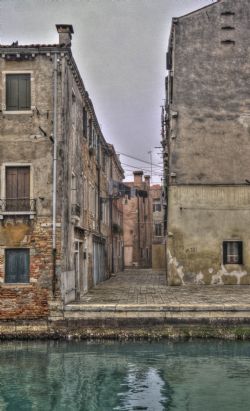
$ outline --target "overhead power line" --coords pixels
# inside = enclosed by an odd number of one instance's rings
[[[138,158],[124,153],[118,152],[116,153],[119,154],[129,158],[131,158],[138,161],[151,165],[151,162],[144,160]],[[162,168],[162,166],[152,163],[153,166],[157,167]]]

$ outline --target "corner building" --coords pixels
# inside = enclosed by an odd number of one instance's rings
[[[110,235],[109,202],[102,202],[102,198],[108,198],[109,172],[113,155],[101,131],[92,102],[86,90],[71,51],[72,26],[60,24],[56,26],[59,34],[59,44],[49,45],[20,45],[16,42],[10,45],[0,45],[0,171],[0,319],[20,319],[48,317],[56,306],[75,300],[79,300],[84,293],[95,284],[108,278],[110,274],[108,259]]]
[[[249,39],[250,35],[250,2],[246,0],[222,0],[184,16],[173,19],[167,56],[168,76],[166,80],[166,108],[164,122],[164,136],[163,140],[167,199],[167,252],[168,268],[167,277],[169,285],[179,285],[191,283],[204,284],[250,284],[250,170],[249,166],[250,150],[250,91],[249,87],[250,69]]]

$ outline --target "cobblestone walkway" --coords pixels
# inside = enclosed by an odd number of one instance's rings
[[[221,307],[225,305],[227,309],[230,306],[250,306],[250,286],[210,286],[194,285],[175,287],[170,287],[166,285],[166,277],[164,272],[149,270],[127,270],[98,285],[84,296],[79,303],[74,304],[94,306],[95,305],[103,306],[108,305],[125,305],[174,306],[190,305],[195,306],[216,306]]]

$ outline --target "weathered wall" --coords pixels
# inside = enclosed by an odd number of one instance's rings
[[[123,220],[124,242],[124,261],[125,267],[137,266],[140,267],[152,267],[152,198],[151,200],[149,181],[142,181],[142,175],[135,174],[134,182],[125,183],[129,186],[147,192],[147,197],[145,198],[139,195],[132,197],[125,202],[123,208]],[[132,257],[131,254],[131,249],[132,251]]]
[[[4,191],[5,179],[4,166],[10,164],[29,164],[31,168],[30,191],[30,198],[36,199],[36,212],[32,220],[28,215],[5,216],[0,221],[0,315],[1,319],[16,318],[35,318],[48,316],[52,285],[52,220],[51,216],[52,172],[52,155],[53,145],[49,138],[52,131],[52,91],[53,83],[51,57],[44,55],[38,55],[30,60],[26,61],[13,60],[9,61],[5,58],[0,58],[0,102],[1,106],[0,117],[0,176],[1,198],[5,198]],[[31,111],[25,114],[17,113],[9,113],[5,111],[5,72],[22,72],[26,70],[31,73]],[[28,248],[30,252],[30,282],[26,284],[5,284],[5,248]],[[58,243],[59,248],[58,257],[60,259],[60,244]],[[60,235],[60,229],[58,229],[58,242]]]
[[[152,244],[152,268],[155,269],[165,269],[166,267],[166,251],[165,244]]]
[[[249,179],[250,135],[250,97],[249,86],[250,64],[249,46],[250,24],[250,4],[248,0],[224,0],[174,20],[169,50],[170,54],[172,49],[172,67],[169,73],[169,104],[167,108],[166,137],[166,155],[169,159],[166,169],[168,180],[168,243],[167,248],[169,284],[178,285],[191,282],[210,284],[250,284],[249,228],[250,205],[249,188],[245,181]],[[243,242],[243,265],[223,265],[222,247],[223,241],[238,240]]]
[[[171,173],[176,173],[176,177],[172,178],[171,184],[183,184],[195,183],[202,184],[210,183],[237,184],[245,183],[245,179],[249,179],[249,167],[250,147],[249,143],[250,127],[250,93],[249,88],[250,66],[249,41],[250,31],[250,4],[248,0],[227,0],[215,4],[181,18],[174,25],[173,48],[173,101],[170,110],[178,112],[178,117],[172,119],[170,129],[170,151],[169,156]],[[230,11],[234,15],[221,15],[221,13]],[[221,43],[226,40],[230,40],[235,43]]]
[[[236,186],[205,186],[201,187],[197,186],[172,186],[169,191],[169,215],[168,238],[168,281],[170,285],[179,285],[191,282],[201,284],[250,284],[250,227],[249,223],[250,215],[250,187]],[[232,264],[223,266],[222,249],[222,243],[226,240],[238,240],[243,241],[243,265]]]
[[[51,298],[52,280],[52,232],[50,219],[46,218],[38,218],[31,220],[28,217],[24,218],[5,218],[0,227],[0,319],[19,318],[30,318],[47,317],[49,310],[49,302]],[[30,282],[26,284],[8,284],[4,282],[5,272],[5,248],[21,248],[29,248],[30,252]],[[57,229],[57,245],[60,250],[60,229]],[[58,269],[60,264],[60,251],[58,252]]]

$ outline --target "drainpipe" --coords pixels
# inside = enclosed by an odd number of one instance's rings
[[[52,252],[53,264],[52,285],[52,289],[53,297],[55,297],[56,287],[56,228],[56,211],[57,199],[56,195],[57,183],[57,128],[57,53],[55,53],[54,56],[53,84],[53,144],[54,142],[53,151],[53,189],[52,196],[53,200],[52,219]]]

